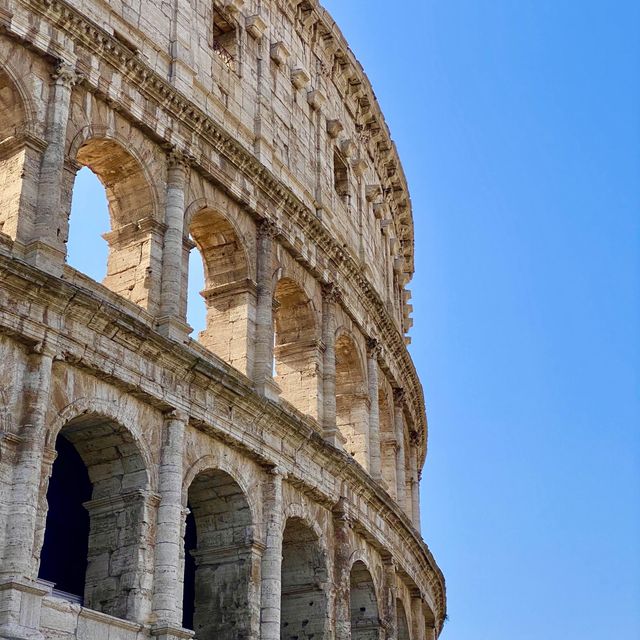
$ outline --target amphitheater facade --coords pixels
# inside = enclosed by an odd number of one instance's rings
[[[427,426],[422,389],[407,349],[414,245],[411,206],[402,166],[369,82],[330,15],[311,0],[0,0],[0,638],[7,640],[352,639],[435,640],[446,617],[445,580],[420,534],[419,481],[426,454]],[[85,166],[105,185],[111,225],[106,279],[100,284],[65,263],[74,177]],[[201,254],[205,276],[206,328],[192,339],[186,319],[189,252]]]

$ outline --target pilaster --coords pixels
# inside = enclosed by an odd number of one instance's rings
[[[182,619],[182,583],[180,555],[183,543],[182,534],[183,509],[182,504],[183,455],[184,439],[188,416],[184,411],[173,411],[165,417],[159,476],[160,503],[158,508],[154,568],[153,614],[158,628],[180,628]]]
[[[33,234],[26,251],[26,258],[32,264],[55,275],[61,275],[66,255],[67,220],[62,211],[62,198],[66,135],[72,90],[79,78],[72,66],[61,61],[52,75],[53,83],[50,94],[45,138],[47,145],[42,155],[39,178],[37,202],[37,217],[33,230]]]
[[[372,478],[379,481],[381,476],[380,437],[379,414],[378,359],[380,352],[380,346],[377,340],[373,339],[368,339],[367,347],[368,387],[370,404],[369,415],[369,470]]]
[[[283,507],[283,481],[285,474],[282,469],[275,467],[267,470],[262,487],[264,529],[265,533],[265,543],[261,566],[261,595],[260,636],[261,640],[280,640],[281,571],[282,565]]]
[[[186,156],[172,149],[167,156],[167,178],[165,216],[165,230],[162,254],[162,268],[160,310],[157,326],[160,333],[180,342],[185,342],[191,330],[181,309],[182,272],[185,201],[185,194],[188,172],[188,162]]]

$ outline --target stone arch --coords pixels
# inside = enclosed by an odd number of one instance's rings
[[[352,640],[379,640],[382,628],[380,617],[380,611],[377,592],[372,575],[366,563],[359,558],[352,565],[349,578],[350,583],[350,612],[351,634]]]
[[[282,277],[274,288],[274,359],[275,381],[280,388],[282,397],[300,411],[317,419],[319,411],[319,389],[321,357],[317,318],[311,301],[301,286],[292,278]]]
[[[381,455],[381,467],[382,477],[388,492],[394,499],[397,499],[397,455],[398,447],[395,430],[393,398],[385,379],[381,375],[381,383],[379,389],[378,400]]]
[[[363,360],[356,343],[352,336],[345,331],[338,331],[335,344],[336,362],[336,424],[345,441],[345,448],[365,469],[369,470],[369,432],[368,428],[369,408],[369,398]]]
[[[51,449],[55,447],[56,440],[60,432],[67,423],[89,414],[100,416],[106,421],[110,421],[121,425],[132,438],[143,459],[145,468],[149,476],[149,485],[152,491],[157,487],[157,470],[150,450],[144,439],[139,425],[134,421],[128,419],[124,406],[120,399],[109,400],[93,396],[85,396],[74,400],[62,408],[50,421],[45,436],[45,447]]]
[[[33,109],[27,93],[20,80],[9,64],[3,61],[0,66],[0,231],[15,240],[19,235],[19,226],[21,222],[20,212],[27,206],[35,207],[36,193],[30,194],[24,189],[26,173],[28,173],[30,162],[37,163],[37,158],[33,150],[28,144],[26,135],[34,119]]]
[[[281,639],[286,640],[294,640],[306,638],[324,638],[328,616],[326,589],[328,578],[327,557],[322,546],[318,528],[302,517],[292,516],[286,519],[283,531],[282,554],[281,623]]]
[[[109,211],[110,231],[103,235],[108,245],[107,271],[103,284],[111,290],[148,310],[152,310],[158,298],[161,263],[160,250],[163,238],[162,216],[154,180],[148,167],[130,140],[124,140],[108,128],[89,125],[80,130],[70,143],[69,156],[75,164],[73,168],[86,167],[94,173],[104,188]],[[68,229],[65,223],[64,237],[68,239]],[[75,178],[75,173],[71,173],[69,179]]]
[[[199,464],[191,469],[188,475],[192,477],[187,489],[187,504],[184,543],[183,626],[193,629],[201,640],[229,640],[249,637],[257,624],[256,572],[257,568],[252,512],[247,495],[234,477],[219,468],[204,468]]]
[[[229,217],[204,202],[190,205],[185,216],[186,228],[199,252],[203,262],[205,281],[205,287],[201,294],[205,300],[206,312],[206,328],[197,336],[201,343],[231,365],[246,374],[250,373],[253,361],[252,349],[255,335],[255,316],[256,290],[245,239]]]
[[[247,473],[245,468],[233,461],[224,455],[219,455],[207,454],[199,458],[192,464],[189,467],[184,475],[182,500],[184,507],[187,507],[188,501],[188,490],[195,478],[201,474],[209,471],[216,470],[226,473],[239,486],[247,501],[251,515],[251,520],[254,525],[254,530],[257,532],[259,528],[258,524],[260,519],[260,507],[255,488],[247,482]]]
[[[48,471],[47,510],[42,550],[39,554],[40,563],[39,576],[58,584],[60,590],[83,600],[85,606],[120,618],[139,620],[147,608],[151,590],[151,552],[147,543],[152,531],[157,503],[154,495],[150,493],[150,478],[144,454],[133,434],[121,422],[100,412],[88,411],[77,413],[67,408],[66,414],[74,416],[66,420],[61,416],[46,437],[55,446],[56,458]]]
[[[409,624],[405,608],[403,602],[399,597],[396,601],[397,629],[397,640],[411,640],[411,636],[409,628]]]

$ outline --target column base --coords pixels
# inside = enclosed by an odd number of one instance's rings
[[[40,240],[27,245],[24,252],[24,258],[26,262],[56,277],[60,277],[63,273],[66,257],[65,252],[57,248],[44,243]]]
[[[44,636],[39,629],[42,598],[50,593],[51,589],[46,583],[34,582],[24,579],[6,579],[0,583],[0,640],[44,640]]]
[[[344,446],[346,443],[346,439],[337,427],[333,427],[331,428],[323,430],[323,439],[328,443],[340,450],[344,450]]]
[[[256,383],[255,386],[256,392],[268,399],[274,402],[279,402],[282,391],[278,384],[272,378],[268,378],[268,379],[261,383]]]
[[[192,328],[189,324],[177,318],[165,316],[157,319],[156,326],[158,333],[174,341],[182,343],[188,343],[190,338],[189,338]]]
[[[151,627],[151,635],[158,640],[189,640],[195,636],[195,632],[172,623],[165,623],[162,622],[156,623]]]

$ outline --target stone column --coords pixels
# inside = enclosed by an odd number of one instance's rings
[[[181,411],[173,411],[165,417],[159,477],[160,504],[158,508],[154,566],[153,610],[157,627],[182,627],[182,587],[183,577],[181,573],[182,525],[184,517],[182,499],[184,437],[189,415]]]
[[[261,567],[261,603],[260,636],[261,640],[280,640],[281,573],[282,561],[283,513],[283,504],[282,485],[285,474],[281,468],[271,468],[267,472],[262,489],[262,502],[265,542]]]
[[[254,368],[253,379],[258,392],[272,399],[277,399],[273,377],[273,288],[272,257],[273,239],[277,233],[276,225],[264,219],[258,225],[257,248],[257,271],[256,334]]]
[[[330,283],[323,286],[322,313],[322,340],[324,344],[323,365],[323,438],[334,446],[342,449],[344,440],[336,424],[336,364],[335,341],[336,325],[335,318],[335,306],[340,298],[340,292],[334,284]]]
[[[385,640],[397,640],[397,632],[398,628],[396,599],[397,595],[396,580],[396,565],[391,555],[383,558],[385,572],[384,578],[386,602],[385,603],[386,611],[384,612],[386,625],[386,631]]]
[[[25,397],[25,410],[19,434],[20,442],[15,463],[12,482],[11,501],[7,516],[4,560],[1,573],[36,579],[37,568],[34,564],[34,546],[41,478],[44,449],[45,415],[49,397],[52,372],[53,351],[48,345],[41,345],[38,352],[30,355],[24,393]]]
[[[425,615],[423,601],[422,597],[418,589],[414,589],[411,594],[412,617],[413,637],[419,640],[435,640],[435,636],[428,634],[425,628]]]
[[[14,640],[36,640],[42,637],[38,630],[39,625],[41,598],[50,590],[37,583],[37,558],[34,552],[39,505],[43,502],[40,498],[42,466],[44,454],[45,417],[51,383],[53,356],[53,351],[48,345],[40,345],[38,352],[30,355],[24,384],[25,408],[19,433],[6,522],[5,543],[0,582],[0,638],[10,638]]]
[[[380,437],[379,418],[378,358],[380,351],[380,346],[377,340],[373,339],[369,339],[367,344],[368,388],[370,405],[369,416],[369,471],[372,478],[376,480],[381,480]]]
[[[167,178],[165,212],[165,229],[162,256],[162,266],[160,308],[158,323],[159,332],[178,341],[185,341],[191,329],[182,314],[181,302],[182,288],[182,271],[185,201],[185,194],[187,182],[188,164],[185,155],[172,150],[167,157]]]
[[[420,474],[418,470],[418,463],[419,449],[416,442],[417,434],[413,431],[411,440],[412,440],[409,453],[411,469],[411,516],[413,524],[419,532],[421,528],[420,523],[419,488]]]
[[[405,393],[403,389],[399,388],[394,388],[394,412],[395,434],[397,446],[396,453],[397,502],[401,508],[406,511],[406,477],[404,439],[404,399]]]
[[[351,568],[350,561],[352,551],[348,517],[344,498],[341,498],[333,508],[333,522],[335,543],[334,548],[334,587],[333,618],[335,622],[335,640],[350,640],[351,636],[350,609],[350,572]]]
[[[79,77],[71,66],[60,62],[53,75],[54,84],[51,90],[48,108],[46,132],[45,136],[47,145],[43,153],[40,168],[37,203],[37,218],[35,222],[33,236],[27,248],[26,256],[29,262],[41,268],[57,275],[61,274],[66,254],[67,220],[63,220],[62,201],[64,165],[65,159],[66,135],[72,90]]]

